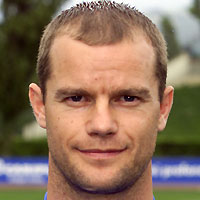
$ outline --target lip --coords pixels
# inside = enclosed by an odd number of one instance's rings
[[[84,150],[77,149],[82,155],[95,159],[109,159],[117,156],[122,153],[127,149],[125,148],[121,149],[104,149],[106,150],[100,149],[82,149]]]

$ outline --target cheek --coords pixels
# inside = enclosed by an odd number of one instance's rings
[[[142,121],[141,126],[142,127],[141,130],[140,135],[138,137],[138,143],[139,145],[138,150],[138,154],[145,157],[146,156],[151,157],[153,155],[155,148],[157,136],[157,117],[153,116],[152,118],[147,118],[146,120]]]
[[[148,113],[142,112],[136,114],[138,115],[130,116],[126,119],[129,119],[125,121],[124,120],[123,129],[125,129],[125,132],[129,138],[132,143],[133,147],[135,145],[139,151],[143,151],[142,150],[146,151],[145,148],[154,148],[157,136],[157,129],[158,119],[158,115],[155,111],[152,115],[148,115]]]
[[[47,112],[47,134],[49,142],[50,143],[54,143],[59,144],[57,148],[61,148],[61,147],[67,151],[73,144],[77,137],[81,137],[79,136],[83,134],[84,130],[84,119],[82,115],[80,115],[76,112],[77,113],[69,112],[71,113],[67,112],[56,111],[56,109],[51,109],[51,110]]]
[[[61,115],[60,114],[58,115],[55,113],[48,113],[47,116],[47,132],[48,142],[51,143],[55,143],[51,146],[55,145],[59,146],[57,147],[64,145],[68,137],[71,137],[70,133],[71,133],[70,129],[71,130],[74,124],[74,120],[70,119],[71,120],[67,119]]]

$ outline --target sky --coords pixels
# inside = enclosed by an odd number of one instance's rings
[[[175,12],[176,10],[187,9],[188,9],[191,4],[194,1],[192,0],[114,0],[117,2],[123,2],[130,5],[132,7],[137,7],[135,8],[142,12],[146,12],[153,9],[153,10],[157,10],[171,12]],[[61,9],[62,10],[70,7],[74,5],[75,4],[82,2],[83,0],[69,0]],[[0,13],[0,22],[2,19],[2,13]],[[91,1],[89,0],[84,0],[85,1]],[[1,3],[1,1],[3,0],[0,0],[0,5]]]
[[[194,0],[115,0],[115,2],[123,2],[130,5],[131,7],[135,6],[136,8],[142,12],[152,10],[150,9],[165,11],[174,11],[182,9],[186,9],[190,6],[193,1]],[[71,7],[73,5],[77,3],[82,2],[82,0],[71,0],[67,3],[67,7]],[[87,1],[89,0],[84,0]],[[66,6],[65,7],[66,9]]]

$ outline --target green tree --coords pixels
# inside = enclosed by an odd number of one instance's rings
[[[192,7],[190,8],[190,12],[196,17],[200,20],[200,0],[194,0],[193,3]]]
[[[3,15],[2,23],[1,21],[0,26],[0,70],[1,68],[0,79],[0,133],[4,132],[6,127],[14,129],[14,126],[16,119],[23,112],[30,107],[28,101],[28,84],[35,79],[35,72],[36,60],[39,43],[40,38],[45,25],[51,20],[52,16],[61,6],[64,0],[3,0],[1,4],[1,11]]]
[[[199,23],[198,22],[199,26],[199,33],[197,37],[193,39],[193,47],[194,45],[193,49],[194,49],[192,53],[193,58],[200,58],[200,44],[199,40],[200,30],[200,0],[193,0],[193,3],[189,10],[192,15],[197,18]]]
[[[176,37],[175,29],[170,20],[167,16],[164,16],[162,19],[161,23],[162,29],[163,34],[165,39],[167,43],[168,51],[168,57],[169,59],[173,59],[175,57],[180,54],[181,49]]]

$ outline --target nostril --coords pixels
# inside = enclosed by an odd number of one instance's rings
[[[106,134],[108,135],[113,135],[114,133],[113,132],[109,132],[109,133]]]
[[[101,131],[97,130],[99,131],[94,131],[87,133],[91,136],[105,137],[110,136],[115,134],[115,133],[111,131],[105,132],[107,131]]]

